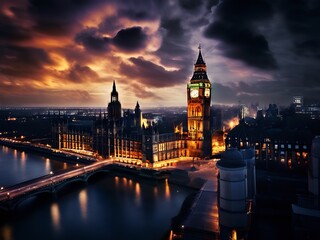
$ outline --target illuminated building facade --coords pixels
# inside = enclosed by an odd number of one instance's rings
[[[69,116],[59,116],[53,124],[53,146],[57,148],[62,149],[81,151],[92,151],[95,155],[105,157],[111,157],[122,162],[138,164],[145,164],[153,166],[164,166],[185,157],[196,157],[203,158],[212,156],[212,137],[210,119],[211,85],[206,72],[206,65],[204,61],[199,46],[199,53],[198,58],[194,66],[194,73],[187,87],[188,111],[188,135],[184,134],[182,125],[176,126],[171,133],[160,133],[156,123],[150,122],[145,126],[142,122],[142,114],[138,101],[134,110],[122,110],[115,82],[113,84],[107,111],[107,115],[100,113],[99,116],[92,116],[85,119],[79,119]]]
[[[230,131],[226,139],[226,147],[227,149],[231,148],[244,149],[248,147],[254,147],[255,151],[255,156],[256,162],[259,167],[272,170],[273,169],[301,170],[303,171],[308,167],[309,161],[309,156],[312,136],[308,130],[303,130],[274,127],[269,128],[256,125],[249,125],[242,121],[242,122]]]
[[[195,157],[211,157],[212,153],[211,138],[210,115],[211,93],[211,84],[207,76],[206,69],[206,65],[203,59],[200,46],[199,47],[199,53],[198,58],[194,66],[194,72],[192,77],[190,81],[187,86],[188,115],[188,149],[190,156]]]
[[[113,86],[111,94],[111,100],[108,106],[108,115],[100,113],[99,116],[92,116],[85,119],[67,115],[61,116],[57,116],[53,124],[53,147],[61,149],[93,154],[104,158],[111,157],[120,162],[156,167],[167,166],[187,156],[187,141],[182,129],[178,127],[171,133],[159,133],[156,124],[151,123],[146,126],[142,123],[142,113],[138,101],[134,110],[128,110],[122,111],[115,82],[113,82]]]

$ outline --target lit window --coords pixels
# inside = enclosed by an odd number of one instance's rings
[[[281,148],[284,148],[284,144],[281,144]]]
[[[295,149],[299,149],[299,145],[295,145]]]
[[[304,144],[303,149],[306,150],[307,148],[306,144],[305,146]]]
[[[288,149],[291,149],[291,144],[288,144]]]
[[[278,149],[278,145],[276,143],[274,147],[276,148],[274,149]]]

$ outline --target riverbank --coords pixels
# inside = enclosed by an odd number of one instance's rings
[[[15,149],[28,152],[39,154],[50,157],[53,157],[59,160],[67,161],[71,163],[79,163],[88,164],[98,161],[95,158],[88,156],[73,153],[59,150],[39,144],[33,144],[29,142],[25,142],[17,141],[12,139],[0,138],[0,145],[6,146]]]

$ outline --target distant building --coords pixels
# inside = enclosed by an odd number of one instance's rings
[[[303,105],[303,96],[294,96],[293,99],[293,103],[295,110],[296,113],[301,113]]]
[[[295,96],[294,98],[293,96],[293,101],[292,105],[294,108],[294,112],[297,114],[303,115],[311,119],[320,119],[320,104],[318,103],[305,104],[303,98],[303,96]]]
[[[278,113],[278,109],[273,105],[270,105],[265,118],[264,118],[259,110],[257,114],[257,118],[247,122],[243,121],[229,132],[226,139],[226,148],[232,148],[243,149],[249,147],[254,147],[255,151],[256,164],[259,167],[272,170],[273,169],[288,169],[305,171],[308,167],[312,136],[311,129],[312,127],[293,117],[285,121],[277,117]]]

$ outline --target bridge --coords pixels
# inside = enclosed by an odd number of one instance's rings
[[[91,164],[86,166],[81,166],[74,167],[54,173],[50,171],[50,174],[34,179],[17,184],[10,187],[1,188],[0,193],[0,209],[5,210],[14,210],[25,200],[43,193],[54,193],[58,191],[68,184],[76,181],[87,182],[89,178],[93,175],[98,172],[110,172],[106,167],[114,162],[113,160],[108,159],[97,162]]]

